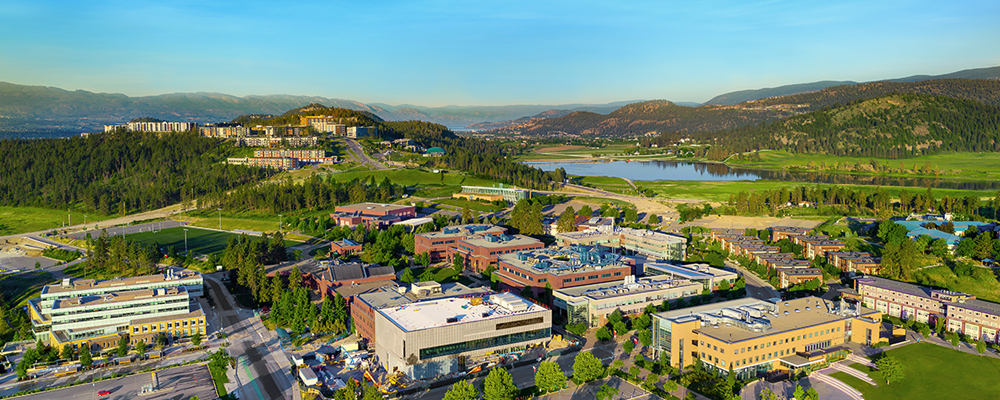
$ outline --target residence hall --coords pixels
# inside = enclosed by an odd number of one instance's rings
[[[868,252],[848,251],[832,251],[827,253],[827,261],[842,271],[852,276],[858,273],[868,275],[878,274],[881,269],[881,259]]]
[[[348,285],[355,285],[373,282],[390,282],[396,277],[394,268],[390,266],[381,266],[377,264],[343,263],[336,259],[331,263],[311,261],[299,267],[306,285],[323,296],[332,295],[337,287]]]
[[[503,287],[520,290],[530,286],[536,295],[550,287],[554,290],[624,280],[626,276],[634,275],[634,260],[590,246],[571,246],[565,247],[534,250],[501,255],[499,259],[499,266],[495,273],[499,276]]]
[[[875,344],[883,341],[880,334],[881,312],[843,301],[833,302],[816,297],[776,302],[747,298],[653,314],[653,345],[657,352],[665,353],[671,366],[681,368],[693,364],[698,357],[707,369],[725,374],[731,369],[739,379],[751,379],[775,370],[784,370],[793,375],[799,372],[809,372],[825,365],[829,357],[846,356],[845,343]]]
[[[428,253],[432,262],[439,262],[448,258],[448,253],[453,249],[457,247],[458,241],[467,238],[476,237],[480,237],[488,235],[500,235],[506,233],[506,228],[494,225],[478,224],[468,224],[466,225],[450,226],[435,232],[419,233],[414,235],[414,254]]]
[[[525,235],[502,235],[488,235],[459,239],[455,248],[449,249],[448,260],[454,259],[456,254],[461,255],[466,267],[478,272],[482,272],[491,266],[497,267],[498,257],[505,254],[541,249],[545,247],[541,241]]]
[[[607,323],[607,316],[617,309],[624,314],[638,314],[643,312],[647,305],[659,306],[664,301],[671,301],[681,298],[700,295],[703,289],[702,284],[683,279],[674,279],[668,276],[658,276],[637,278],[633,276],[626,276],[623,281],[618,281],[553,290],[553,301],[554,311],[565,317],[568,324],[586,323],[589,327],[598,327]]]
[[[375,203],[359,203],[350,205],[338,206],[335,208],[335,212],[330,215],[337,225],[353,227],[360,225],[372,227],[382,228],[396,222],[416,217],[416,212],[414,206]]]
[[[393,307],[433,299],[486,294],[492,291],[488,288],[470,288],[460,283],[441,283],[430,281],[426,282],[415,282],[411,284],[397,284],[385,285],[357,294],[350,309],[352,319],[358,331],[358,335],[370,344],[375,343],[376,335],[374,323],[377,310],[381,308]]]
[[[374,307],[375,354],[378,363],[390,373],[401,371],[413,379],[430,378],[464,371],[474,363],[469,361],[492,354],[517,352],[549,340],[551,335],[551,310],[510,293],[487,292],[412,301],[396,304],[395,299],[401,294],[386,291],[359,296]]]
[[[35,334],[35,339],[59,348],[68,345],[76,347],[83,344],[105,348],[115,347],[122,334],[134,336],[130,341],[163,333],[170,337],[182,337],[197,333],[206,334],[204,314],[195,298],[202,295],[203,281],[200,274],[192,271],[168,269],[164,274],[102,280],[65,278],[60,284],[44,286],[39,298],[29,300],[28,307]]]
[[[943,320],[947,322],[945,326],[948,331],[959,332],[974,338],[994,343],[1000,342],[1000,304],[977,299],[974,295],[954,291],[940,290],[878,277],[868,277],[855,279],[856,289],[864,304],[892,316],[904,319],[912,318],[923,323],[936,324]]]

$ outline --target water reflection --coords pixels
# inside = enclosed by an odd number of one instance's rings
[[[724,164],[675,161],[648,161],[638,162],[615,161],[611,162],[526,162],[547,172],[563,167],[568,174],[576,175],[619,177],[634,180],[689,180],[706,181],[773,180],[818,183],[888,186],[927,187],[949,189],[974,190],[993,190],[1000,189],[1000,181],[971,181],[940,178],[900,177],[822,172],[777,170],[746,168],[734,168]]]

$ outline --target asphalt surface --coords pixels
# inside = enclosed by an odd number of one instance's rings
[[[763,299],[780,298],[780,293],[771,285],[751,272],[735,263],[726,260],[725,265],[738,271],[745,279],[747,293],[750,297],[758,299]]]
[[[165,399],[176,400],[187,400],[196,395],[201,399],[213,399],[217,397],[212,379],[208,367],[204,364],[193,364],[164,370],[157,372],[158,391],[153,394],[140,396],[144,399],[157,400]],[[96,399],[98,391],[107,390],[112,393],[99,399],[120,400],[128,400],[140,398],[139,393],[142,387],[152,383],[151,373],[144,373],[130,376],[33,394],[17,398],[33,400],[70,399]]]
[[[178,221],[163,221],[161,222],[153,222],[127,226],[110,227],[99,229],[94,229],[86,231],[76,232],[71,234],[63,235],[63,237],[71,238],[77,240],[82,240],[86,239],[87,234],[90,233],[92,238],[96,238],[101,235],[102,230],[107,232],[109,236],[123,235],[127,238],[127,234],[146,232],[176,227],[185,226],[186,223]],[[58,244],[61,246],[64,244]]]
[[[353,139],[344,137],[344,140],[348,147],[348,151],[352,153],[352,157],[359,161],[360,163],[368,165],[377,170],[384,170],[389,168],[369,157],[357,141]]]

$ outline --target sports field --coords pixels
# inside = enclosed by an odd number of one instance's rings
[[[869,375],[879,386],[873,386],[842,373],[830,374],[860,391],[866,400],[957,399],[1000,399],[1000,385],[995,377],[1000,376],[1000,360],[992,357],[982,357],[927,343],[917,343],[888,351],[888,355],[896,357],[902,364],[904,377],[901,381],[888,385],[874,372],[869,372],[867,367],[861,366],[856,367]]]
[[[57,229],[67,222],[78,224],[85,222],[84,214],[76,211],[56,210],[34,207],[22,207],[0,206],[0,236],[29,232]],[[109,217],[88,213],[86,222],[95,222],[106,219]]]
[[[157,232],[146,232],[127,235],[129,240],[134,240],[146,245],[156,243],[161,248],[165,250],[171,246],[181,255],[185,249],[185,233],[183,229],[187,229],[187,248],[193,254],[206,255],[215,254],[221,257],[229,238],[239,236],[235,234],[191,227],[186,228],[176,227],[161,230]]]

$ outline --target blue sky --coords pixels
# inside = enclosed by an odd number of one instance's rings
[[[238,95],[263,94],[313,95],[392,104],[472,105],[595,103],[640,99],[661,99],[702,102],[724,92],[822,80],[865,81],[1000,65],[1000,1],[621,1],[617,2],[551,1],[319,1],[315,2],[101,1],[0,1],[0,81],[135,95],[204,91]]]

